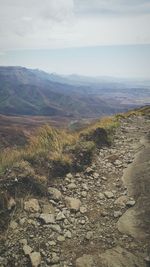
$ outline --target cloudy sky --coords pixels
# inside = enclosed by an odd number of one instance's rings
[[[150,0],[0,0],[0,65],[20,65],[33,68],[40,68],[50,72],[67,73],[75,73],[91,75],[106,75],[128,77],[143,77],[150,78],[150,32],[149,28],[150,22]]]

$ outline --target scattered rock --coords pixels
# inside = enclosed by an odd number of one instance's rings
[[[54,214],[48,214],[44,213],[46,214],[43,213],[41,214],[40,214],[39,218],[46,224],[53,223],[51,224],[55,223],[55,218]]]
[[[123,165],[121,164],[123,163],[119,160],[115,160],[114,165],[119,166]]]
[[[27,245],[27,239],[21,239],[20,238],[19,243],[23,245]]]
[[[52,253],[52,258],[50,262],[53,264],[56,264],[60,262],[60,259],[56,253]]]
[[[90,255],[85,255],[84,253],[84,255],[76,260],[76,262],[75,266],[78,267],[94,267],[94,261],[92,256]]]
[[[105,191],[104,194],[108,199],[115,197],[114,196],[113,192],[109,191]]]
[[[87,232],[85,239],[86,238],[88,240],[89,240],[93,237],[93,233],[94,232],[91,231]]]
[[[33,250],[31,247],[26,244],[26,245],[23,246],[23,250],[25,255],[30,255]]]
[[[13,221],[10,222],[10,228],[14,229],[13,230],[18,228],[18,223],[13,220]]]
[[[96,179],[99,178],[99,174],[95,172],[94,172],[92,176]]]
[[[105,197],[103,193],[99,193],[98,195],[100,200],[103,200]]]
[[[66,241],[65,240],[65,237],[62,235],[61,235],[57,237],[57,241],[62,242]]]
[[[37,199],[31,198],[33,199],[30,199],[24,202],[24,207],[25,211],[30,212],[39,212],[40,210],[40,208],[39,203]]]
[[[71,238],[72,236],[71,232],[69,230],[63,235],[67,238]]]
[[[58,233],[59,233],[63,232],[62,231],[59,225],[55,224],[53,225],[48,226],[51,227],[49,228]]]
[[[63,212],[59,212],[57,215],[56,220],[59,221],[64,220],[66,218]]]
[[[54,241],[50,241],[47,243],[51,246],[55,246],[56,244],[56,242]]]
[[[70,173],[69,173],[65,176],[69,179],[72,179],[73,177],[74,176]]]
[[[45,204],[44,204],[42,208],[42,213],[48,213],[46,214],[52,213],[50,214],[55,214],[55,208],[53,207],[54,206],[49,203]]]
[[[87,184],[83,183],[85,184],[82,184],[82,188],[87,191],[88,191],[89,188],[88,188]]]
[[[79,210],[81,205],[81,201],[78,199],[69,197],[65,197],[65,201],[67,208],[68,208],[73,211],[78,211]]]
[[[117,247],[107,250],[102,254],[100,256],[99,262],[100,266],[107,267],[117,267],[115,266],[121,267],[125,267],[123,266],[130,267],[136,267],[134,266],[141,267],[145,267],[144,261],[143,261],[142,257],[138,257],[129,252],[125,249],[122,248],[118,246]]]
[[[32,267],[36,267],[40,266],[41,262],[41,254],[38,252],[32,252],[29,256],[31,261]]]
[[[117,218],[121,216],[122,214],[122,212],[120,211],[114,211],[114,218]]]
[[[114,203],[116,205],[120,207],[125,207],[128,200],[127,196],[121,196],[118,198],[117,199]]]
[[[69,187],[67,188],[71,190],[72,189],[76,189],[77,187],[75,183],[71,183],[66,187]]]
[[[87,208],[82,206],[80,208],[80,213],[84,214],[85,213],[87,212]]]
[[[86,175],[87,173],[88,175],[93,173],[95,171],[90,167],[88,167],[85,171]]]
[[[82,191],[81,194],[82,197],[86,197],[87,195],[87,191]]]
[[[129,200],[126,204],[126,206],[131,207],[133,207],[135,205],[136,201],[134,200]]]
[[[48,190],[48,192],[51,198],[52,199],[56,201],[57,201],[61,200],[62,196],[61,192],[57,189],[52,187],[49,187]]]

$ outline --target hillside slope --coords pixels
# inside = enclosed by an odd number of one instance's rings
[[[40,71],[36,70],[30,70],[25,68],[19,67],[0,67],[0,113],[7,115],[47,115],[52,116],[57,115],[75,117],[97,117],[104,114],[110,114],[124,109],[127,107],[117,107],[113,104],[112,106],[105,101],[100,98],[85,94],[86,88],[80,86],[76,86],[50,81],[50,75]]]
[[[149,144],[150,118],[150,108],[148,107],[139,112],[133,112],[123,115],[117,115],[120,124],[113,133],[111,146],[103,142],[105,136],[100,135],[101,131],[97,131],[99,139],[103,144],[95,150],[93,161],[86,169],[80,172],[67,173],[63,178],[49,179],[46,187],[47,193],[42,195],[34,191],[33,185],[29,187],[27,193],[25,191],[25,186],[35,174],[30,166],[24,163],[24,173],[19,170],[19,165],[12,169],[7,170],[4,182],[4,175],[0,181],[1,193],[7,192],[7,199],[4,204],[5,208],[5,213],[9,218],[8,228],[5,237],[2,232],[0,247],[0,259],[3,267],[17,266],[19,261],[20,266],[44,267],[53,266],[62,267],[66,266],[81,267],[125,267],[145,267],[149,266],[150,260],[149,255],[150,251],[149,212],[150,203],[149,194],[149,158],[150,148]],[[131,170],[128,174],[124,182],[122,179],[124,170]],[[24,184],[23,193],[18,189],[21,185],[21,178]],[[145,163],[144,171],[142,170]]]
[[[83,85],[77,84],[67,84],[67,79],[63,81],[60,77],[37,70],[33,70],[20,67],[0,67],[0,113],[7,115],[39,115],[54,116],[80,117],[98,117],[104,115],[112,114],[126,110],[136,105],[136,94],[130,98],[131,93],[123,91],[119,92],[120,88],[116,91],[117,84],[113,84],[113,91],[110,83],[94,85],[94,87],[87,83]],[[144,97],[148,95],[148,91],[144,92]],[[123,99],[127,99],[124,104],[122,101]],[[120,96],[117,100],[116,94]],[[142,95],[144,91],[140,91]],[[137,100],[139,93],[138,91]]]

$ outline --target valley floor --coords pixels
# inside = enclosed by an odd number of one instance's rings
[[[148,133],[150,130],[149,118],[137,116],[132,116],[121,121],[121,126],[117,129],[112,146],[98,150],[92,164],[83,173],[68,174],[64,179],[60,178],[53,180],[49,186],[49,197],[36,199],[32,196],[28,195],[26,199],[22,199],[22,209],[14,209],[8,229],[1,240],[0,253],[0,266],[11,267],[16,266],[21,267],[25,266],[58,267],[125,267],[143,267],[150,266],[150,228],[149,224],[150,216],[150,199],[149,195],[150,181],[148,178],[149,168],[150,142]]]

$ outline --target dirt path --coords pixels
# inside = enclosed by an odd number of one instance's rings
[[[6,236],[6,241],[2,248],[0,260],[1,266],[9,267],[18,266],[67,267],[146,267],[149,263],[144,260],[148,255],[149,251],[149,216],[150,200],[149,195],[150,181],[148,176],[149,170],[149,143],[148,139],[142,139],[150,129],[149,118],[133,116],[130,118],[122,119],[121,126],[117,129],[112,146],[97,151],[93,164],[87,168],[85,172],[66,175],[64,180],[58,179],[49,186],[50,197],[36,200],[31,196],[24,200],[24,209],[18,214],[14,213]],[[36,264],[33,264],[33,258],[36,259]],[[140,140],[143,140],[140,145]]]

